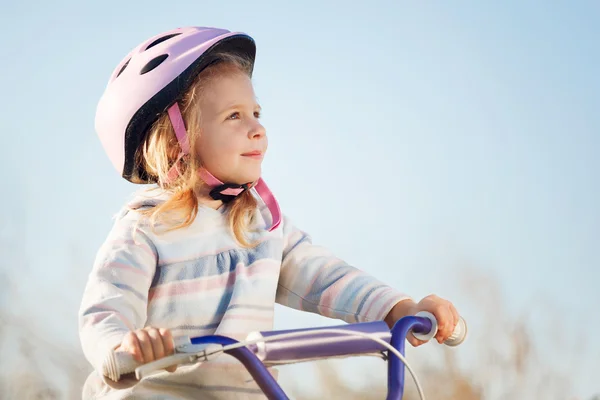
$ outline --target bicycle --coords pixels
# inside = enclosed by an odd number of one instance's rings
[[[411,333],[419,339],[427,341],[434,337],[437,332],[437,321],[431,313],[422,312],[402,318],[391,329],[382,321],[349,324],[338,326],[259,332],[250,333],[245,340],[239,342],[229,337],[217,335],[175,338],[175,350],[174,354],[146,364],[139,364],[130,354],[120,351],[112,351],[104,362],[103,374],[116,382],[123,375],[135,372],[136,378],[141,379],[156,371],[172,366],[207,361],[223,353],[231,355],[243,364],[269,400],[285,400],[289,399],[275,379],[268,371],[266,367],[338,357],[377,355],[388,361],[388,389],[387,400],[401,400],[404,392],[405,368],[409,371],[414,381],[421,400],[426,400],[422,388],[414,372],[404,357],[406,335]],[[443,343],[450,346],[457,346],[465,340],[467,332],[466,324],[462,316],[451,337]]]

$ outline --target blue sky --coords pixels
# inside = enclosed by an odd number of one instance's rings
[[[1,116],[3,130],[0,162],[6,175],[0,233],[8,248],[9,271],[23,300],[23,310],[35,310],[39,303],[67,306],[64,325],[53,324],[52,333],[73,342],[77,340],[75,313],[94,255],[110,228],[111,218],[135,187],[116,176],[94,133],[94,109],[113,68],[132,47],[158,32],[186,25],[216,26],[250,33],[258,43],[255,83],[271,143],[263,174],[287,214],[302,228],[350,262],[418,298],[433,291],[452,300],[474,326],[485,316],[459,283],[464,277],[457,267],[471,265],[496,280],[501,288],[501,300],[511,316],[528,312],[553,321],[543,328],[532,326],[544,354],[558,363],[552,331],[563,332],[566,344],[587,333],[585,356],[580,361],[590,371],[599,367],[600,347],[591,336],[600,329],[599,319],[590,318],[600,307],[598,240],[600,236],[599,186],[600,110],[600,4],[590,1],[550,5],[544,2],[436,2],[373,1],[352,5],[348,2],[191,2],[57,2],[9,4],[0,17],[3,46]],[[277,328],[332,324],[330,320],[277,308]],[[586,397],[600,390],[591,373],[583,369],[572,377],[579,394]],[[44,322],[48,317],[38,311],[31,316]]]

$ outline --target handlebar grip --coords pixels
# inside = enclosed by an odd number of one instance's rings
[[[444,343],[445,344],[452,347],[457,346],[462,343],[465,339],[467,334],[467,327],[466,322],[463,317],[459,317],[459,320],[452,334]],[[434,337],[437,333],[438,329],[437,321],[434,315],[426,311],[422,311],[418,313],[415,316],[424,317],[430,320],[432,324],[432,328],[429,333],[418,333],[414,332],[412,333],[418,340],[428,341]]]
[[[135,360],[135,359],[130,353],[123,351],[110,351],[102,364],[102,374],[115,382],[119,380],[123,375],[134,372],[136,368],[142,364]]]
[[[107,377],[116,382],[124,375],[135,372],[136,369],[144,364],[138,362],[129,352],[111,350],[102,363],[102,374]],[[173,346],[175,350],[181,346],[192,344],[188,336],[173,336]],[[164,361],[159,364],[155,362],[152,369],[148,368],[144,369],[145,372],[162,368]]]
[[[466,338],[467,332],[467,328],[466,321],[461,317],[459,317],[459,320],[451,336],[443,343],[451,347],[460,345]]]

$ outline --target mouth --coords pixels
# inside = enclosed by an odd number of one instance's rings
[[[256,158],[261,158],[263,157],[263,153],[261,151],[255,150],[257,151],[246,152],[248,153],[244,153],[241,155],[245,157]]]

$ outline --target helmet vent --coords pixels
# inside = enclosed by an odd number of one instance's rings
[[[173,34],[167,35],[157,39],[148,45],[145,50],[147,50],[173,37],[180,35],[182,33],[175,33]]]
[[[164,60],[168,58],[168,54],[164,54],[154,58],[151,60],[141,69],[140,74],[141,75],[145,74],[151,71],[160,65]]]
[[[120,76],[126,68],[128,65],[131,59],[130,59],[126,61],[118,73],[116,77]]]

